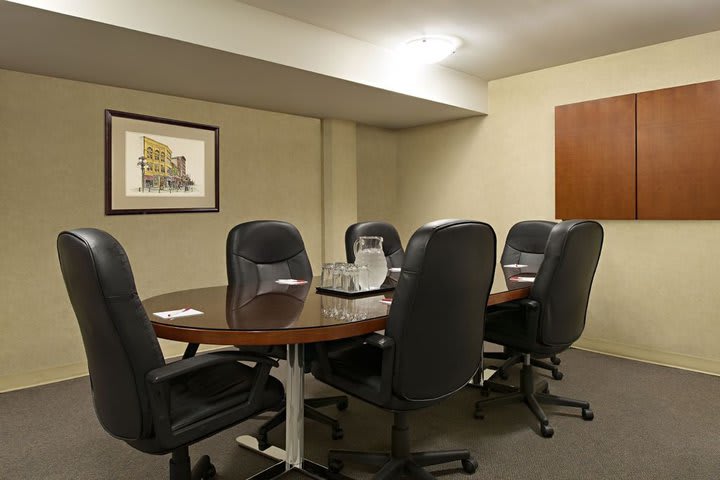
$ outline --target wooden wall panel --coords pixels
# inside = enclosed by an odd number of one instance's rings
[[[709,82],[641,93],[637,97],[637,125],[638,219],[720,219],[720,81]]]
[[[556,218],[636,219],[635,171],[635,94],[627,95],[555,107],[555,168],[556,190]]]

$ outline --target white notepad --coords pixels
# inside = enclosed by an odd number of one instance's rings
[[[525,276],[515,276],[510,279],[519,282],[527,282],[531,283],[535,281],[535,277]]]
[[[174,310],[152,313],[156,316],[165,319],[178,318],[182,317],[198,315],[202,315],[203,312],[194,309],[188,308],[183,309]]]

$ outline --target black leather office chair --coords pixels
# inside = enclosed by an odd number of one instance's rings
[[[509,230],[501,259],[501,264],[507,275],[527,273],[537,274],[542,263],[546,244],[552,229],[556,224],[555,222],[536,220],[518,222]],[[497,374],[504,379],[508,378],[506,370],[513,365],[522,362],[522,355],[517,354],[513,355],[506,352],[487,352],[484,357],[505,360],[497,369]],[[532,365],[550,371],[554,379],[559,380],[564,376],[557,367],[562,361],[556,355],[552,355],[549,363],[536,358],[531,358]],[[506,268],[507,265],[523,265],[523,267],[511,268]],[[492,307],[492,309],[504,308],[502,304]]]
[[[386,259],[388,268],[395,268],[402,267],[404,259],[404,252],[400,238],[398,233],[394,226],[385,222],[374,221],[372,222],[363,222],[354,224],[348,227],[345,234],[345,244],[347,263],[354,263],[355,259],[354,246],[355,241],[361,236],[378,236],[383,238],[383,249]]]
[[[589,297],[603,242],[603,229],[598,222],[585,220],[572,220],[562,222],[553,227],[546,246],[544,259],[531,290],[529,298],[516,301],[502,309],[487,311],[485,340],[502,345],[511,351],[522,355],[521,385],[517,392],[476,402],[476,417],[483,418],[482,409],[487,406],[522,401],[526,403],[540,422],[541,435],[551,437],[554,432],[540,405],[544,403],[581,408],[583,420],[593,420],[593,413],[588,402],[550,395],[546,380],[535,386],[533,368],[531,362],[531,356],[548,357],[566,350],[580,337],[584,328]]]
[[[282,384],[268,373],[277,360],[256,354],[233,352],[213,353],[166,364],[155,335],[138,295],[128,259],[121,245],[110,234],[94,229],[79,229],[59,234],[57,244],[60,263],[67,290],[79,324],[88,362],[94,406],[100,423],[109,434],[124,441],[137,450],[153,454],[171,453],[170,480],[210,479],[215,475],[215,468],[206,455],[191,469],[188,450],[189,445],[237,424],[263,411],[278,407],[284,396]],[[254,369],[243,365],[239,361],[256,362]]]
[[[296,227],[286,222],[278,221],[252,221],[237,225],[228,233],[226,250],[227,272],[229,286],[255,285],[259,283],[291,278],[312,281],[313,273],[302,238]],[[343,437],[343,430],[337,420],[322,413],[316,409],[324,406],[335,405],[340,410],[345,410],[348,406],[347,396],[335,396],[326,398],[306,399],[304,412],[306,417],[330,426],[332,430],[332,439],[339,439]],[[267,437],[269,431],[285,422],[286,412],[284,406],[278,413],[259,428],[258,435],[259,448],[264,449],[270,446]],[[283,345],[264,348],[239,346],[240,350],[262,352],[277,358],[285,359],[287,355],[286,347]],[[315,348],[306,348],[305,364],[309,366],[314,358]]]
[[[344,460],[355,461],[381,467],[376,479],[398,478],[404,474],[414,479],[433,479],[422,467],[460,460],[466,473],[473,473],[478,466],[467,450],[438,452],[410,453],[407,412],[433,405],[462,388],[480,366],[485,308],[494,274],[496,241],[494,231],[489,225],[474,221],[446,220],[429,223],[417,230],[408,243],[405,260],[389,314],[385,335],[371,334],[362,345],[321,355],[313,367],[313,374],[322,381],[381,408],[394,412],[391,454],[330,450],[329,455],[329,468],[336,472],[342,468]]]

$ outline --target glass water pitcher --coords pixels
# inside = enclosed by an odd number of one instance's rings
[[[353,248],[355,255],[355,265],[364,265],[368,267],[368,286],[360,285],[366,289],[376,289],[380,287],[384,281],[387,275],[387,264],[383,249],[383,238],[378,236],[360,236],[355,242]]]

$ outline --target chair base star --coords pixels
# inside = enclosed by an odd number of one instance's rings
[[[426,471],[423,467],[459,461],[464,471],[470,475],[478,469],[478,462],[472,458],[468,450],[457,450],[410,453],[410,439],[406,412],[395,412],[392,430],[391,453],[382,453],[339,450],[330,450],[328,457],[328,467],[330,471],[337,474],[343,469],[345,461],[380,467],[379,471],[372,478],[377,480],[394,479],[407,475],[411,478],[421,480],[425,479],[429,480],[436,479],[433,475]]]
[[[543,437],[549,438],[553,436],[555,430],[549,425],[549,421],[540,404],[548,404],[580,408],[583,419],[589,421],[595,417],[588,402],[549,394],[548,381],[541,381],[536,386],[534,376],[532,360],[530,354],[524,354],[520,386],[510,393],[476,402],[475,409],[475,417],[479,419],[484,418],[484,407],[502,405],[524,401],[533,413],[540,423],[540,432]]]

